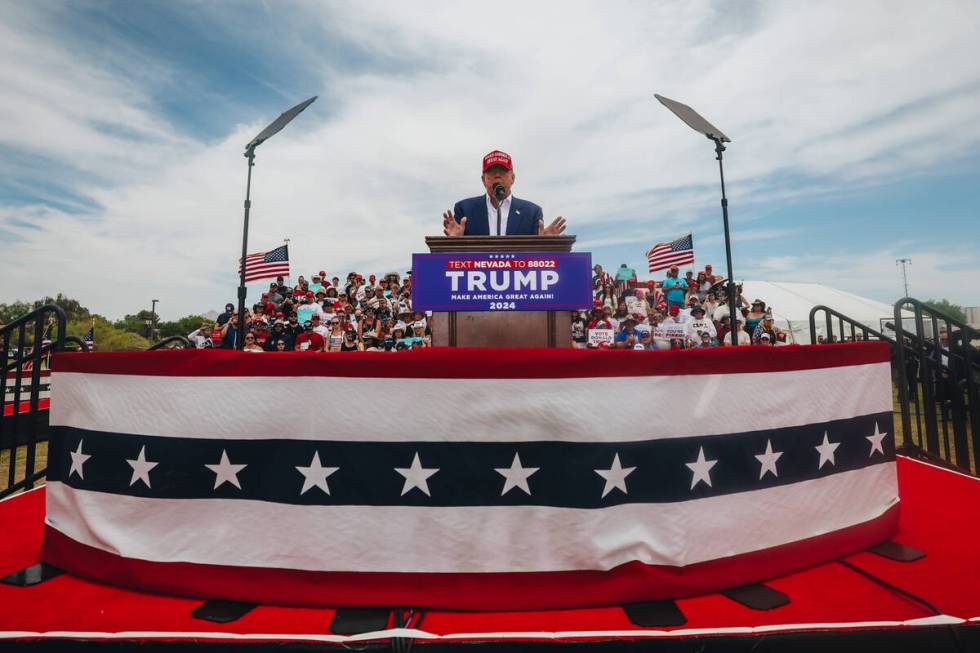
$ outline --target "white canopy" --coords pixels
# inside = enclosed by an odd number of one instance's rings
[[[787,342],[810,344],[809,313],[814,306],[823,305],[835,310],[872,329],[892,336],[891,330],[883,328],[884,321],[894,322],[894,306],[820,284],[809,283],[754,281],[743,281],[743,295],[749,302],[760,299],[766,302],[767,307],[771,307],[776,327],[787,331]],[[824,313],[817,313],[817,335],[826,335],[826,322]],[[833,325],[835,335],[840,336],[836,320]],[[844,335],[849,336],[851,330],[847,328]]]

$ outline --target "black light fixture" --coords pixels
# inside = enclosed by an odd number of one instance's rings
[[[654,93],[655,98],[671,111],[691,128],[704,135],[715,143],[716,158],[719,163],[722,197],[721,202],[723,217],[728,277],[728,299],[730,310],[730,324],[733,346],[737,346],[737,332],[735,286],[731,251],[728,209],[728,202],[726,197],[722,159],[725,148],[723,143],[732,141],[726,135],[699,114],[689,106]]]
[[[250,142],[246,146],[244,155],[248,161],[248,169],[244,215],[242,250],[240,265],[240,285],[238,289],[238,321],[236,325],[236,349],[242,349],[244,345],[245,309],[246,290],[245,279],[246,272],[244,263],[247,255],[247,247],[250,209],[250,187],[252,168],[254,166],[255,150],[258,146],[280,131],[300,113],[316,100],[318,96],[313,96],[283,113],[263,130]]]

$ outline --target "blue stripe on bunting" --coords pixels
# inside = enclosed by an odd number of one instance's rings
[[[179,499],[215,498],[256,500],[299,505],[359,505],[460,506],[533,505],[588,509],[627,503],[666,503],[756,490],[808,480],[895,460],[891,412],[882,413],[804,426],[732,434],[617,443],[521,442],[359,442],[343,441],[191,439],[98,432],[61,426],[51,427],[49,478],[79,489],[152,498]],[[326,479],[331,495],[314,486],[301,495],[305,477],[295,467],[309,467],[316,451],[323,466],[340,468]],[[524,468],[540,468],[527,478],[530,497],[518,486],[501,495],[506,480],[495,468],[510,468],[516,452]],[[403,494],[406,479],[394,469],[411,467],[416,452],[423,468],[440,470],[425,479],[431,497],[416,487]],[[216,474],[205,466],[217,464],[225,450],[231,463],[248,465],[236,475],[242,489],[227,482],[214,489]],[[609,470],[617,454],[622,468],[636,467],[625,479],[627,493],[611,488],[603,498],[607,481],[594,470]],[[146,460],[158,463],[149,473],[152,489],[140,481],[130,486],[134,470],[125,460],[135,459],[143,446]],[[693,472],[686,463],[695,463],[702,447],[705,459],[718,461],[710,470],[711,487],[701,481],[692,489]],[[778,478],[768,473],[760,480],[761,463],[755,458],[766,451],[767,440],[775,452],[783,452],[776,462]],[[820,445],[826,432],[831,443],[839,443],[831,462],[818,469]],[[80,439],[83,443],[83,478],[68,472]],[[877,430],[888,435],[882,441],[883,453],[873,452],[870,438]]]

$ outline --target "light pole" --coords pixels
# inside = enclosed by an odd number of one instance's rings
[[[150,338],[151,342],[155,339],[156,323],[156,316],[155,307],[159,300],[157,299],[152,299],[151,314],[151,325]]]
[[[903,275],[904,289],[904,297],[909,297],[909,291],[907,270],[907,266],[913,262],[910,258],[900,258],[896,260],[896,265],[901,264],[902,268]]]
[[[731,251],[728,209],[728,202],[726,197],[722,159],[725,148],[723,143],[732,141],[728,137],[689,106],[656,94],[654,97],[690,127],[702,134],[715,143],[716,160],[718,161],[722,192],[721,205],[723,213],[723,219],[728,277],[728,299],[730,311],[730,320],[732,340],[732,345],[737,346],[737,332],[735,289]]]
[[[250,207],[250,184],[255,155],[255,150],[259,145],[282,129],[300,113],[318,98],[313,96],[283,113],[248,144],[244,155],[248,161],[246,196],[244,204],[244,218],[241,261],[240,262],[240,285],[238,289],[238,321],[236,325],[236,349],[242,349],[244,344],[245,309],[245,302],[247,291],[245,283],[246,274],[245,261],[247,254],[247,247]]]

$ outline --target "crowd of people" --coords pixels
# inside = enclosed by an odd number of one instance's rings
[[[398,351],[432,346],[431,314],[413,309],[411,297],[412,276],[395,273],[365,276],[352,272],[343,280],[320,271],[308,280],[301,276],[291,288],[282,276],[271,282],[259,301],[246,308],[244,319],[244,350],[252,352],[298,351],[321,352],[371,351]],[[674,349],[731,345],[732,335],[725,280],[713,274],[712,266],[681,276],[678,267],[672,267],[662,281],[638,282],[635,272],[624,264],[612,275],[596,264],[592,280],[594,301],[591,311],[574,312],[572,320],[572,341],[575,348]],[[749,302],[736,285],[736,317],[739,344],[774,345],[785,344],[785,334],[774,326],[770,308],[760,298]],[[240,317],[234,304],[229,303],[215,321],[207,320],[187,338],[198,348],[235,348]]]
[[[244,350],[252,352],[295,351],[324,352],[368,351],[397,351],[431,346],[431,332],[428,315],[421,311],[413,311],[411,303],[411,275],[392,273],[380,277],[350,273],[342,284],[338,277],[328,278],[323,270],[307,279],[300,275],[294,287],[288,286],[283,277],[278,277],[261,296],[260,300],[247,308],[244,323]],[[196,347],[235,348],[239,318],[236,307],[230,302],[214,322],[207,321],[187,337]]]
[[[682,277],[678,266],[671,266],[663,280],[640,282],[634,270],[623,264],[613,273],[606,272],[600,264],[593,267],[594,304],[590,312],[578,312],[572,317],[573,345],[579,348],[667,349],[726,346],[732,345],[731,310],[729,306],[727,280],[713,273],[712,265],[707,265],[700,271],[689,270]],[[786,334],[775,326],[772,311],[763,299],[746,300],[740,283],[735,285],[737,343],[774,346],[786,344]]]

